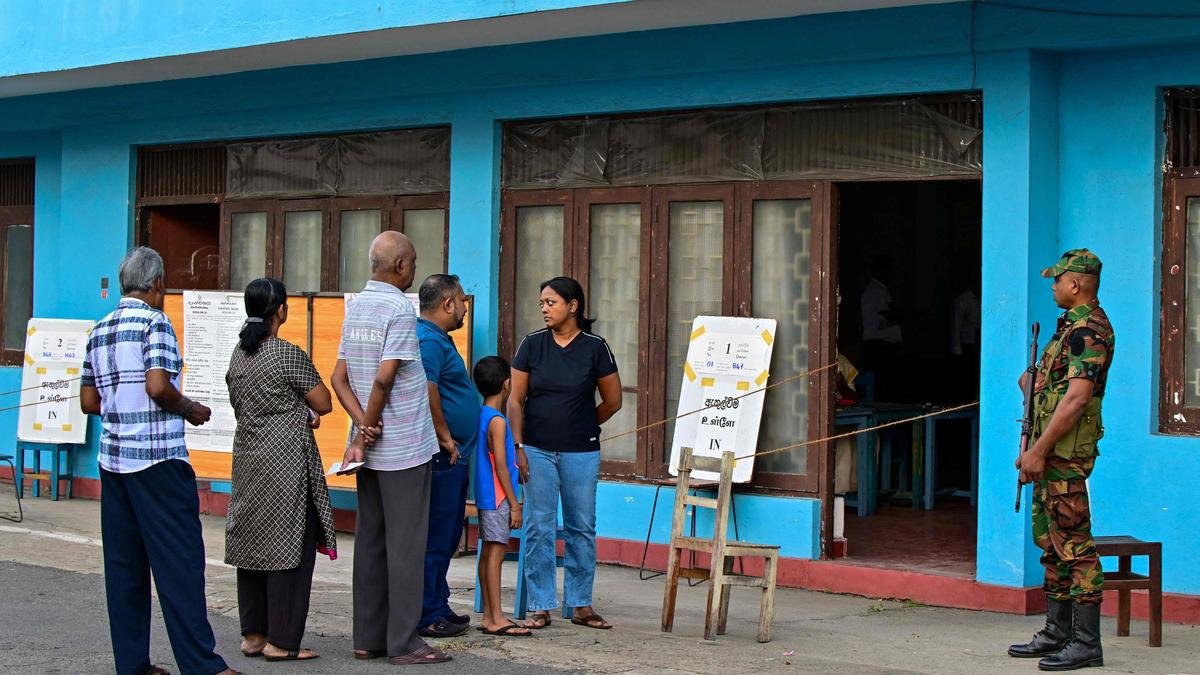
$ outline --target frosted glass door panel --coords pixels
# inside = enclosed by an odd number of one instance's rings
[[[770,369],[770,382],[778,382],[808,371],[808,334],[810,283],[811,201],[807,199],[755,200],[753,210],[752,315],[758,317],[768,317],[777,319],[777,329]],[[768,391],[765,399],[759,439],[759,449],[777,448],[801,442],[807,438],[808,382],[803,378]],[[756,468],[774,473],[807,474],[807,448],[766,455],[758,459]]]
[[[231,217],[230,264],[230,289],[240,291],[251,281],[266,275],[268,216],[266,212],[233,213]]]
[[[532,206],[517,208],[516,213],[517,239],[517,256],[515,286],[515,335],[514,350],[528,333],[544,328],[539,306],[540,283],[563,273],[564,208],[560,206]]]
[[[382,222],[382,211],[375,209],[368,210],[344,211],[340,213],[340,252],[339,289],[344,292],[357,292],[362,290],[371,274],[369,258],[369,247],[372,239],[381,232]]]
[[[403,230],[413,243],[418,255],[414,286],[418,286],[430,275],[443,272],[446,268],[445,251],[445,240],[446,234],[445,223],[446,217],[444,209],[411,209],[403,212]]]
[[[321,291],[321,249],[323,222],[323,213],[319,211],[293,211],[285,213],[283,281],[290,293],[312,292]]]
[[[697,315],[721,315],[723,291],[723,238],[724,204],[720,201],[672,202],[669,210],[668,295],[666,415],[672,417],[684,411],[678,411],[679,394],[692,324]],[[667,423],[667,444],[674,438],[674,423]]]
[[[597,319],[592,331],[606,339],[617,362],[622,382],[625,387],[636,387],[638,380],[638,355],[639,351],[641,204],[605,204],[590,206],[589,314]],[[612,436],[637,428],[637,392],[624,392],[622,409],[604,425],[602,437]],[[635,461],[637,453],[637,434],[630,434],[601,445],[602,459]]]

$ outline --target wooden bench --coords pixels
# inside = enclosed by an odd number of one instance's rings
[[[1161,542],[1145,542],[1130,535],[1094,537],[1098,555],[1102,557],[1118,557],[1118,570],[1114,572],[1104,571],[1104,589],[1118,591],[1118,636],[1128,636],[1130,632],[1130,618],[1131,590],[1144,589],[1149,590],[1149,643],[1151,647],[1162,647],[1162,587]],[[1148,555],[1148,575],[1135,574],[1131,569],[1131,556]]]

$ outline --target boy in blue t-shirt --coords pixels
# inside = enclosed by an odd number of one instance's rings
[[[509,364],[499,356],[489,356],[479,360],[474,369],[474,382],[484,401],[480,411],[477,451],[474,460],[475,497],[483,543],[479,558],[478,575],[484,607],[480,630],[489,635],[528,637],[533,633],[505,617],[500,604],[501,572],[512,529],[521,528],[523,511],[514,488],[514,479],[518,474],[513,437],[506,418],[501,412],[511,388],[511,372]]]

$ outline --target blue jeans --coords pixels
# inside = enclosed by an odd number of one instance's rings
[[[449,455],[443,451],[433,457],[429,507],[429,521],[424,567],[423,611],[419,626],[423,628],[449,616],[451,612],[448,602],[450,591],[446,578],[449,567],[462,535],[470,471],[468,458],[462,458],[454,465],[449,465]]]
[[[565,551],[565,575],[563,601],[567,607],[591,606],[596,559],[595,524],[596,494],[600,463],[599,451],[556,453],[526,445],[525,450],[529,463],[529,479],[526,486],[524,507],[525,553],[525,574],[529,595],[529,610],[542,611],[557,608],[555,551],[559,501],[561,495]]]

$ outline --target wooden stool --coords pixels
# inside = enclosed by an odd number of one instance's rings
[[[1116,556],[1119,560],[1118,572],[1104,571],[1104,589],[1118,591],[1118,636],[1128,636],[1130,632],[1130,619],[1131,589],[1147,589],[1149,593],[1149,646],[1162,647],[1162,589],[1161,542],[1146,542],[1131,536],[1099,536],[1094,538],[1098,555],[1102,557]],[[1148,576],[1131,572],[1131,556],[1148,555]]]
[[[760,643],[772,640],[773,602],[779,555],[779,546],[726,540],[732,490],[732,474],[736,463],[732,451],[724,452],[721,459],[693,456],[692,449],[684,447],[681,452],[662,614],[661,628],[665,633],[672,630],[679,577],[710,580],[704,635],[706,640],[714,640],[716,635],[725,634],[731,586],[743,586],[761,589],[759,626],[757,638]],[[689,507],[715,509],[713,536],[707,539],[684,535],[685,509]],[[720,473],[716,499],[691,494],[690,476],[693,469]],[[761,577],[733,572],[733,563],[737,557],[763,557],[764,571]],[[681,566],[684,550],[710,554],[710,568]]]

